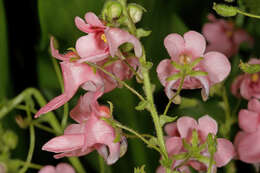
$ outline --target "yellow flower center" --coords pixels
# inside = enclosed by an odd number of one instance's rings
[[[259,80],[259,76],[256,72],[255,74],[252,74],[251,79],[253,82],[257,82]]]
[[[233,32],[231,31],[227,31],[226,33],[227,37],[231,37],[233,34]]]
[[[107,43],[107,40],[105,34],[103,34],[102,33],[101,38],[105,43]]]
[[[189,56],[185,55],[181,55],[180,58],[180,63],[182,64],[186,64],[191,63],[191,58]]]

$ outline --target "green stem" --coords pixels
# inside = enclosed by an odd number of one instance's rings
[[[184,81],[185,77],[185,75],[182,75],[181,79],[180,84],[176,93],[169,101],[164,111],[163,115],[166,115],[169,109],[171,104],[176,97],[180,94]]]
[[[20,173],[25,173],[29,167],[31,163],[30,163],[32,159],[33,154],[35,145],[35,131],[33,126],[31,123],[30,128],[30,145],[29,150],[26,161],[23,167],[19,172]]]
[[[222,127],[221,131],[224,137],[227,138],[229,137],[230,130],[233,123],[232,117],[231,114],[230,105],[228,99],[226,89],[224,85],[223,87],[223,91],[222,98],[224,102],[225,114],[225,122],[222,126]]]
[[[241,11],[241,10],[237,8],[237,13],[239,13],[246,16],[254,18],[260,19],[260,16],[258,15],[252,14],[247,12]]]
[[[31,123],[36,127],[47,132],[54,134],[56,134],[56,132],[52,129],[43,125],[36,122]]]
[[[130,69],[138,79],[139,81],[143,81],[143,80],[133,67],[125,60],[123,60],[123,61]]]
[[[140,134],[134,130],[128,127],[123,125],[116,122],[114,122],[117,127],[125,130],[133,134],[139,138],[145,143],[149,146],[151,146],[151,148],[153,148],[158,151],[158,152],[162,154],[161,150],[157,147],[155,145],[151,145],[149,141],[147,140]]]
[[[154,103],[152,88],[150,79],[149,74],[149,70],[148,70],[141,64],[141,68],[144,81],[144,89],[147,99],[148,103],[150,104],[149,109],[150,112],[153,119],[157,135],[158,142],[161,150],[162,151],[162,155],[164,159],[168,160],[168,156],[164,140],[163,132],[162,128],[160,124],[159,117],[156,109]],[[144,48],[143,49],[143,54],[141,58],[139,59],[144,63],[146,63],[146,58]]]
[[[99,156],[99,163],[100,171],[99,172],[101,173],[105,173],[105,165],[104,160],[99,154],[98,158]]]
[[[79,159],[80,158],[74,157],[70,157],[68,158],[71,163],[74,167],[76,171],[76,172],[81,173],[86,173],[86,172]]]
[[[64,87],[63,83],[62,74],[57,61],[55,58],[51,58],[52,60],[53,65],[55,70],[56,75],[58,79],[60,87],[61,87],[61,91],[64,92]],[[64,128],[66,127],[69,113],[68,103],[66,103],[64,104],[64,108],[63,115],[61,125],[62,129],[66,129]]]
[[[120,84],[124,86],[133,93],[141,100],[143,101],[145,100],[143,96],[140,94],[134,89],[125,82],[121,80],[117,77],[111,73],[107,71],[101,67],[93,63],[89,62],[84,62],[87,64],[93,67],[102,71],[106,74],[111,77],[115,80]]]
[[[36,169],[40,169],[44,166],[38,164],[30,163],[28,164],[28,163],[21,160],[17,160],[17,162],[21,165],[29,164],[27,165],[30,167],[28,168]]]

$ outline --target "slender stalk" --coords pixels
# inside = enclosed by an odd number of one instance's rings
[[[16,105],[16,109],[19,109],[25,111],[27,110],[26,106],[22,105],[18,105],[17,107]],[[37,111],[36,110],[31,108],[30,111],[34,114],[36,114]]]
[[[233,123],[233,121],[231,115],[230,105],[228,99],[226,89],[224,85],[223,87],[223,91],[222,98],[224,102],[225,110],[225,122],[222,126],[222,127],[221,131],[224,137],[227,138],[229,137],[229,133],[230,133],[231,126]]]
[[[52,129],[41,124],[36,122],[31,123],[36,127],[47,132],[54,134],[56,134],[56,132]]]
[[[121,80],[117,77],[111,73],[99,66],[93,63],[89,62],[84,62],[87,64],[102,71],[106,74],[113,78],[115,80],[119,83],[124,86],[137,96],[140,100],[144,101],[145,100],[143,96],[140,94],[134,89],[125,82]]]
[[[119,128],[123,129],[133,134],[139,138],[145,143],[152,148],[153,148],[158,151],[158,152],[162,154],[161,150],[157,147],[155,145],[151,145],[149,141],[147,140],[140,134],[134,130],[128,127],[123,125],[116,122],[115,121],[115,125]]]
[[[74,167],[76,171],[76,172],[81,173],[86,173],[86,172],[80,161],[77,157],[69,157],[68,159]]]
[[[104,160],[99,154],[98,158],[99,156],[99,168],[100,166],[99,172],[101,173],[105,173],[105,165]]]
[[[139,81],[143,81],[143,80],[133,67],[125,60],[123,60],[123,61],[130,69],[138,79]]]
[[[239,9],[237,9],[237,12],[243,15],[254,18],[260,19],[260,16],[258,15],[253,14],[246,12],[242,11]]]
[[[62,74],[57,61],[55,58],[51,58],[52,60],[53,65],[55,70],[56,75],[58,79],[60,87],[61,87],[61,91],[64,92],[64,87],[63,83]],[[63,115],[61,125],[62,129],[66,129],[65,128],[67,124],[68,116],[69,112],[68,103],[66,103],[64,104],[64,108]]]
[[[180,83],[180,84],[177,91],[174,96],[170,99],[164,111],[163,115],[166,115],[169,109],[171,104],[176,97],[180,94],[184,81],[185,77],[185,75],[182,75],[182,77]]]
[[[139,138],[135,135],[132,135],[124,133],[123,135],[128,138]],[[143,137],[150,138],[155,137],[149,134],[139,134]]]
[[[29,167],[29,168],[36,169],[40,169],[44,166],[37,164],[33,163],[29,163],[29,164],[28,163],[21,160],[17,160],[17,162],[21,165],[22,165],[28,164]]]

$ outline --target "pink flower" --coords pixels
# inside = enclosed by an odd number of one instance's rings
[[[44,166],[43,169],[42,167],[38,173],[75,173],[75,169],[74,171],[73,167],[66,163],[59,163],[56,167],[55,169],[55,167],[50,165],[46,166]]]
[[[244,109],[240,110],[239,115],[239,125],[242,130],[243,131],[238,132],[238,133],[235,138],[235,145],[238,153],[239,159],[247,163],[259,163],[260,161],[260,147],[259,149],[260,143],[260,102],[256,99],[251,99],[248,104],[248,109]]]
[[[109,108],[105,106],[100,106],[96,100],[100,95],[90,92],[89,92],[79,99],[79,102],[75,108],[71,112],[71,117],[80,124],[72,124],[65,129],[64,135],[56,137],[52,139],[43,146],[42,149],[48,151],[58,153],[53,157],[57,159],[64,157],[80,156],[85,155],[91,152],[96,149],[100,155],[102,155],[108,164],[112,164],[116,162],[125,152],[127,148],[127,143],[125,137],[122,136],[120,142],[114,142],[116,135],[115,129],[100,118],[103,117],[110,118],[110,113]]]
[[[190,31],[185,33],[183,37],[177,34],[171,34],[166,37],[164,41],[164,44],[168,52],[172,59],[165,59],[161,61],[157,68],[157,73],[161,83],[165,86],[165,92],[169,99],[173,97],[174,93],[172,90],[177,90],[181,80],[175,80],[169,81],[165,80],[170,76],[179,72],[180,71],[171,65],[171,60],[180,64],[188,64],[198,58],[202,57],[205,58],[193,68],[193,70],[206,72],[209,74],[206,76],[186,76],[182,88],[187,89],[191,89],[202,88],[202,93],[203,99],[207,99],[209,92],[210,86],[220,82],[224,80],[230,72],[231,68],[228,60],[224,54],[217,52],[209,52],[205,54],[204,53],[206,46],[206,42],[204,38],[201,34],[194,31]]]
[[[105,59],[110,56],[114,57],[117,54],[119,46],[123,44],[128,42],[133,44],[136,57],[140,57],[142,54],[142,48],[139,40],[132,35],[128,33],[128,32],[118,28],[114,28],[105,26],[94,13],[90,12],[85,14],[85,21],[77,16],[75,19],[75,23],[79,30],[89,34],[79,38],[76,43],[76,48],[77,52],[81,58],[79,62],[89,61],[90,62],[97,62]]]
[[[58,96],[53,99],[43,107],[36,113],[35,117],[39,117],[41,115],[56,109],[63,105],[71,99],[74,95],[78,89],[80,87],[87,91],[94,92],[98,92],[103,93],[104,91],[104,83],[102,78],[97,71],[96,74],[91,67],[86,64],[83,63],[71,62],[71,58],[77,58],[77,57],[76,53],[72,52],[73,51],[67,53],[64,55],[59,54],[58,50],[55,49],[53,45],[53,37],[52,37],[50,42],[52,54],[51,55],[58,59],[63,61],[60,63],[62,71],[64,86],[64,93],[59,96]]]
[[[244,30],[235,28],[233,23],[231,21],[227,21],[222,19],[216,19],[211,13],[208,17],[210,23],[206,23],[203,27],[202,31],[204,36],[205,36],[207,41],[209,42],[209,46],[207,47],[206,52],[212,51],[216,51],[224,53],[227,57],[229,57],[237,53],[240,45],[241,43],[246,42],[251,46],[253,45],[253,38]]]
[[[165,128],[166,134],[168,135],[166,138],[166,146],[169,156],[186,152],[183,146],[182,138],[187,140],[185,141],[190,141],[192,135],[192,131],[195,130],[197,131],[199,136],[200,144],[204,143],[209,133],[216,135],[218,130],[217,123],[216,121],[207,115],[202,117],[197,121],[190,117],[182,117],[178,119],[176,123],[171,123],[166,125]],[[221,167],[227,164],[235,155],[235,150],[231,142],[227,140],[222,138],[217,138],[217,151],[214,156],[215,161],[216,163],[216,167]],[[186,166],[181,167],[182,171],[189,173],[189,171],[187,168],[188,165],[192,167],[197,170],[203,170],[207,169],[207,165],[191,159]],[[182,160],[174,161],[172,168],[176,167],[183,162]],[[203,151],[201,154],[205,156],[209,156],[208,151]],[[157,170],[161,173],[161,169]]]
[[[260,82],[259,77],[260,73],[258,72],[259,73],[249,74],[243,74],[238,76],[234,81],[231,86],[231,91],[235,96],[239,97],[241,96],[246,99],[249,100],[252,98],[260,98]],[[247,63],[252,64],[260,64],[260,60],[253,58]]]

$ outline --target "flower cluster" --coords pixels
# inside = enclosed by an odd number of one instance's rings
[[[45,166],[41,169],[40,170],[38,173],[75,173],[75,171],[69,164],[63,163],[58,164],[56,167],[49,165]]]
[[[216,136],[218,129],[217,122],[213,119],[207,115],[205,115],[198,120],[198,123],[192,118],[184,116],[178,119],[176,123],[170,123],[165,126],[165,130],[167,135],[165,139],[166,139],[166,145],[167,151],[170,157],[181,154],[184,154],[188,151],[183,142],[184,139],[186,142],[191,143],[193,130],[198,134],[199,141],[199,145],[201,146],[206,143],[207,138],[209,134]],[[230,141],[223,138],[217,138],[217,144],[216,151],[214,155],[214,159],[216,163],[215,167],[211,168],[216,171],[216,167],[221,167],[227,164],[235,155],[235,149]],[[172,165],[172,169],[178,168],[178,171],[188,173],[190,172],[188,166],[190,166],[199,171],[204,171],[208,169],[209,164],[202,163],[196,158],[191,157],[184,161],[186,159],[175,160]],[[203,156],[209,157],[210,155],[208,147],[205,148],[198,152]],[[157,170],[157,173],[163,173],[165,172],[163,167],[159,167]],[[184,162],[186,164],[181,164]],[[197,149],[199,150],[199,146]]]

